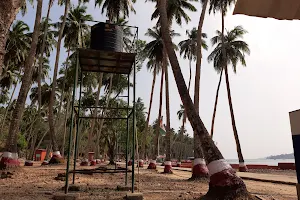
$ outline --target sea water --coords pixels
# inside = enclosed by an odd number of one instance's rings
[[[295,163],[295,160],[293,159],[245,159],[245,164],[261,165],[278,166],[278,163]],[[238,159],[225,159],[231,164],[237,164],[239,163]]]

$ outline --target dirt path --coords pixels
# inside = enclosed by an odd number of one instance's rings
[[[64,173],[65,171],[63,166],[58,167],[23,167],[19,170],[15,172],[12,178],[4,179],[0,179],[0,200],[26,200],[28,199],[41,200],[51,199],[54,193],[62,191],[61,189],[64,185],[64,181],[60,181],[54,180],[58,173]],[[196,199],[207,192],[208,187],[208,183],[204,182],[192,182],[186,181],[190,176],[190,172],[175,171],[174,174],[170,175],[161,174],[161,169],[159,172],[141,169],[139,181],[136,176],[137,183],[136,184],[144,195],[144,200],[158,200],[162,199],[167,200],[171,200],[178,199],[183,200]],[[116,191],[117,184],[123,186],[125,181],[124,174],[105,174],[83,175],[78,174],[76,178],[76,185],[79,185],[81,189],[80,194],[80,199],[114,200],[121,199],[127,194],[125,192]],[[259,194],[269,200],[274,198],[277,200],[291,200],[296,199],[296,192],[295,187],[277,184],[256,182],[252,181],[245,181],[250,192],[257,194]]]

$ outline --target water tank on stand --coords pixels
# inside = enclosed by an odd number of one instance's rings
[[[118,52],[122,52],[123,50],[123,30],[120,26],[112,24],[101,22],[91,27],[91,49]]]

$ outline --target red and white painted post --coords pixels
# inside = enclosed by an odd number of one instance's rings
[[[139,167],[143,168],[144,166],[144,162],[141,158],[138,163]]]
[[[88,166],[89,164],[89,163],[88,159],[83,159],[80,164],[82,166]]]
[[[193,162],[192,174],[192,178],[201,178],[208,177],[209,172],[207,167],[206,164],[205,160],[202,158],[195,158]]]
[[[244,162],[240,162],[239,165],[239,171],[242,172],[248,172],[248,169]]]
[[[164,164],[164,173],[172,173],[172,165],[171,161],[165,161]]]
[[[64,163],[64,161],[60,153],[60,151],[57,151],[53,152],[53,154],[49,162],[49,164],[55,164]]]
[[[156,169],[156,160],[150,160],[150,164],[148,165],[148,169]]]
[[[228,175],[234,173],[234,174],[236,173],[232,168],[230,164],[224,159],[220,159],[222,160],[217,160],[212,162],[207,165],[207,167],[209,171],[210,180],[210,184],[214,186],[229,186],[233,184],[229,181],[228,183]],[[221,182],[224,180],[226,182]]]
[[[0,164],[0,169],[7,169],[20,166],[20,163],[18,159],[18,155],[17,153],[5,152],[4,152],[1,159]]]

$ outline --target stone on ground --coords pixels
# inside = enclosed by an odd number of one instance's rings
[[[141,193],[127,193],[126,198],[124,199],[129,200],[143,200],[143,194]]]

